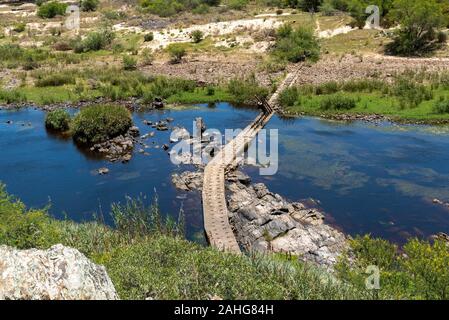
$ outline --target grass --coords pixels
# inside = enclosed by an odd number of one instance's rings
[[[181,103],[185,104],[202,103],[211,103],[223,101],[233,101],[234,97],[229,92],[222,88],[219,87],[214,90],[213,94],[209,94],[207,88],[198,88],[191,92],[183,92],[175,94],[166,99],[167,103]]]
[[[206,248],[183,239],[183,214],[179,215],[177,221],[163,217],[158,209],[157,200],[151,205],[145,205],[146,199],[128,199],[125,204],[116,204],[111,211],[115,229],[96,222],[78,223],[67,221],[58,221],[51,218],[45,209],[37,210],[28,210],[23,203],[7,194],[5,188],[0,186],[0,243],[24,249],[34,247],[44,249],[54,244],[59,243],[76,248],[95,262],[104,265],[122,299],[207,299],[216,296],[226,299],[359,299],[368,296],[364,293],[336,280],[333,276],[318,268],[295,261],[290,261],[280,256],[241,256],[221,252],[211,248]]]
[[[379,31],[373,30],[360,30],[358,29],[345,34],[340,34],[330,38],[321,39],[321,44],[322,52],[336,54],[341,54],[354,52],[359,54],[362,53],[383,52],[385,45],[391,41],[387,38],[382,36]]]
[[[302,113],[312,115],[322,115],[331,116],[337,114],[378,114],[387,116],[395,120],[434,122],[442,120],[449,120],[449,112],[444,108],[434,106],[442,106],[449,95],[449,89],[445,82],[447,77],[443,74],[437,76],[414,74],[408,74],[398,75],[393,83],[389,84],[378,80],[357,80],[345,82],[330,82],[315,86],[304,86],[287,90],[280,95],[280,101],[288,113]],[[349,107],[338,108],[333,106],[342,96],[352,101]]]
[[[0,184],[0,245],[7,245],[21,249],[36,248],[45,249],[57,243],[76,248],[96,263],[104,264],[121,299],[209,299],[216,296],[225,299],[308,299],[312,300],[349,299],[447,299],[449,291],[449,248],[441,241],[429,242],[412,239],[401,249],[383,239],[374,239],[369,236],[357,237],[350,241],[351,251],[344,254],[340,259],[333,274],[312,265],[304,263],[294,257],[281,254],[261,255],[257,254],[237,255],[226,253],[190,242],[183,239],[185,219],[181,211],[176,220],[169,215],[165,216],[159,211],[157,197],[149,205],[146,196],[135,199],[127,198],[125,203],[115,203],[110,211],[115,228],[96,222],[77,223],[66,220],[55,220],[49,216],[47,209],[29,209],[19,200],[7,194],[5,187]],[[367,265],[379,267],[381,286],[379,290],[367,290],[365,286]]]

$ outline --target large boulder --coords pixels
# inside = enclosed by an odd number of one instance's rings
[[[32,249],[28,250],[20,250],[5,246],[0,246],[0,299],[50,300],[96,300],[119,299],[114,287],[104,267],[93,263],[77,250],[58,244],[47,250]]]

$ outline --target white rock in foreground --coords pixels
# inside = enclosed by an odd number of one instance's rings
[[[119,299],[114,287],[104,267],[93,263],[77,250],[58,244],[47,250],[32,249],[28,250],[20,250],[5,246],[0,246],[0,299],[12,299],[39,300],[43,299],[60,300],[94,300]]]

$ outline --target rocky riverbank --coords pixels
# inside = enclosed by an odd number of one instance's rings
[[[324,213],[299,202],[290,202],[278,194],[270,192],[263,183],[252,184],[248,176],[239,171],[229,173],[226,177],[226,195],[229,212],[229,219],[238,242],[241,247],[248,251],[284,253],[298,256],[301,260],[317,264],[330,269],[337,261],[339,255],[348,248],[347,239],[343,233],[324,223]],[[203,174],[200,170],[196,172],[187,172],[172,175],[172,181],[177,188],[184,191],[202,190]]]

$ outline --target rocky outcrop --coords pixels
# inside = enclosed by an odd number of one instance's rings
[[[47,250],[32,249],[28,250],[19,250],[5,246],[0,246],[0,299],[49,300],[95,300],[118,299],[114,286],[104,267],[93,263],[77,250],[58,244]]]
[[[128,162],[132,157],[133,150],[134,144],[139,142],[138,138],[139,136],[139,128],[134,126],[129,128],[126,134],[118,136],[114,138],[104,142],[93,145],[90,149],[91,151],[98,152],[104,154],[107,159],[112,162],[120,161],[123,162]]]
[[[263,252],[278,252],[287,253],[298,256],[302,261],[309,261],[324,266],[329,267],[335,264],[339,255],[347,248],[346,237],[339,231],[324,223],[324,214],[315,208],[307,208],[303,203],[295,202],[289,202],[279,195],[270,192],[264,184],[260,183],[248,186],[238,181],[228,184],[228,208],[230,212],[230,220],[235,229],[235,234],[240,245],[249,250],[255,250]]]
[[[252,185],[249,177],[241,172],[237,171],[226,175],[227,203],[230,222],[239,245],[248,251],[254,250],[261,252],[279,252],[291,254],[297,256],[303,261],[312,262],[325,267],[332,267],[337,261],[339,255],[348,248],[345,235],[334,228],[324,223],[324,214],[316,208],[310,208],[299,202],[290,202],[279,195],[270,192],[264,184],[260,183]],[[184,172],[179,175],[173,175],[172,180],[176,187],[185,191],[198,190],[202,188],[203,172]]]

